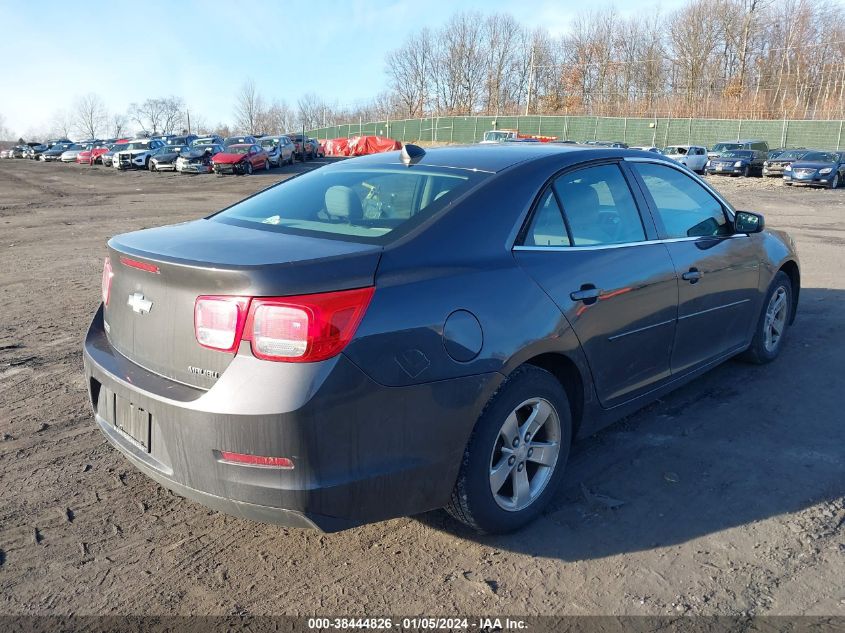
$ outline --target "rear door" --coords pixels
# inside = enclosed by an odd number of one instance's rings
[[[622,165],[612,162],[563,172],[543,192],[519,246],[514,249],[516,259],[557,304],[576,333],[588,360],[599,399],[605,407],[614,406],[658,386],[670,377],[670,358],[677,308],[677,282],[674,268],[665,245],[655,241],[656,231],[651,219],[640,214],[645,205],[641,195],[631,190]]]
[[[673,374],[683,373],[727,353],[738,350],[746,343],[755,320],[759,278],[759,256],[750,235],[734,234],[731,211],[710,191],[690,175],[667,163],[630,162],[650,205],[660,238],[664,240],[675,266],[679,280],[678,295],[678,321],[671,365]]]

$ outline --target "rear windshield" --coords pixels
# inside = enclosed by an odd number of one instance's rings
[[[345,168],[315,170],[280,184],[243,201],[213,216],[214,220],[250,227],[289,233],[341,238],[373,243],[382,243],[409,230],[446,205],[474,184],[487,177],[484,173],[458,170],[429,168],[400,168],[385,167],[361,169]]]

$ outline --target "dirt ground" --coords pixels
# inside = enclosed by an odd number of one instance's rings
[[[385,522],[331,535],[258,524],[227,517],[169,493],[134,470],[100,435],[88,407],[81,365],[81,342],[99,300],[101,267],[107,238],[117,233],[199,217],[275,181],[301,166],[248,177],[185,176],[6,160],[0,161],[0,614],[337,614],[341,615],[568,614],[790,614],[845,615],[845,221],[845,191],[791,190],[776,180],[714,178],[717,187],[739,208],[763,212],[770,226],[788,229],[797,240],[803,267],[803,288],[797,320],[780,360],[762,368],[731,361],[661,401],[577,445],[567,471],[567,482],[541,520],[519,533],[500,537],[474,537],[440,512]],[[600,501],[602,494],[625,503],[612,509]]]

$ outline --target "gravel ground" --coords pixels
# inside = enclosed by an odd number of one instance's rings
[[[545,516],[520,533],[501,537],[478,537],[464,531],[441,512],[394,520],[332,535],[262,525],[220,515],[169,493],[138,473],[100,437],[88,408],[81,366],[81,340],[98,302],[104,242],[115,233],[196,218],[305,167],[299,166],[250,177],[184,176],[0,160],[0,609],[0,614],[515,614],[790,614],[845,615],[845,416],[843,412],[845,336],[845,192],[784,188],[778,180],[711,178],[736,207],[763,212],[769,225],[790,230],[797,240],[803,267],[803,289],[798,318],[780,360],[763,368],[732,362],[576,446],[565,483]],[[604,495],[625,503],[613,509],[601,501]]]

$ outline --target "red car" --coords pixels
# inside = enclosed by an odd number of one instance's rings
[[[96,145],[92,148],[84,150],[77,155],[76,163],[80,164],[85,164],[92,165],[97,163],[102,164],[102,157],[105,153],[109,152],[114,143],[110,144],[102,144]],[[120,140],[116,143],[128,142],[126,140]]]
[[[269,154],[257,144],[234,144],[225,148],[225,150],[213,156],[212,161],[214,172],[218,174],[252,174],[254,170],[259,169],[270,170]]]

